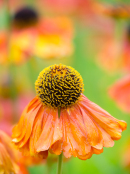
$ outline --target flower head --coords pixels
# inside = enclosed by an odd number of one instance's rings
[[[39,76],[35,84],[35,87],[38,98],[40,99],[42,103],[48,106],[51,106],[55,108],[67,108],[67,107],[72,105],[73,104],[78,100],[80,96],[83,91],[83,82],[82,78],[79,73],[75,70],[73,68],[62,65],[55,65],[44,69],[39,75]]]
[[[35,84],[36,91],[37,95],[27,106],[23,112],[19,122],[13,129],[13,141],[15,144],[25,155],[40,156],[43,158],[47,158],[48,154],[48,151],[57,155],[59,155],[63,152],[64,156],[68,158],[72,156],[77,157],[83,160],[90,158],[94,154],[99,154],[103,152],[103,147],[110,147],[114,145],[114,141],[112,140],[117,140],[121,138],[121,132],[126,129],[126,123],[123,121],[117,120],[104,110],[89,100],[82,94],[83,90],[83,83],[82,78],[78,72],[72,68],[61,64],[51,66],[43,70],[40,74]],[[60,108],[60,118],[58,113]]]

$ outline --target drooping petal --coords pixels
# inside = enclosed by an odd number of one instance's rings
[[[99,128],[101,127],[106,133],[110,135],[113,140],[117,140],[121,138],[121,132],[126,129],[126,123],[123,121],[117,120],[117,119],[113,117],[108,113],[97,105],[89,100],[82,94],[82,100],[79,105],[83,108],[83,110],[89,114],[89,116],[93,121]]]
[[[44,107],[41,107],[39,110],[39,111],[35,120],[35,123],[33,127],[32,132],[29,143],[30,153],[30,154],[34,155],[32,154],[36,153],[35,145],[39,138],[41,134],[42,130],[43,119],[44,113]]]
[[[20,120],[19,125],[18,127],[17,124],[15,128],[14,126],[13,132],[21,133],[22,134],[17,137],[18,138],[13,139],[13,141],[18,142],[22,141],[21,142],[19,145],[19,147],[22,147],[27,141],[30,136],[30,134],[31,134],[34,121],[35,118],[41,106],[41,104],[39,104],[39,101],[35,107],[34,105],[34,108],[29,111],[28,112],[28,107],[26,108],[25,109]],[[24,126],[24,130],[23,128]],[[14,136],[16,136],[15,134]]]
[[[26,117],[30,115],[25,114],[30,110],[31,110],[32,103],[33,104],[34,104],[33,107],[34,106],[37,101],[37,98],[34,98],[27,106],[24,110],[20,119],[19,123],[14,127],[12,131],[13,133],[13,135],[11,136],[18,137],[19,137],[23,129],[23,127],[25,127],[26,126],[28,117]],[[32,108],[33,109],[35,108],[32,107]]]
[[[84,108],[83,110],[82,107],[79,106],[81,111],[81,114],[83,118],[84,122],[87,135],[87,140],[91,146],[96,146],[97,148],[97,145],[100,150],[102,147],[102,135],[100,129],[98,127],[89,116],[89,113],[85,112]]]
[[[60,129],[58,128],[60,127],[59,124],[58,115],[58,111],[56,110],[50,109],[50,112],[48,114],[47,119],[44,123],[44,126],[40,137],[39,138],[39,139],[36,144],[36,146],[37,152],[41,151],[48,150],[50,146],[52,146],[54,143],[62,138],[62,133]]]
[[[64,110],[61,112],[61,116],[63,125],[62,124],[63,130],[63,152],[66,158],[70,157],[72,155],[76,157],[80,155],[84,155],[83,156],[87,154],[91,151],[91,147],[87,141],[86,142],[86,137],[84,133],[77,125],[77,121],[75,119],[75,121],[71,119],[71,111],[70,114],[66,111],[68,110]]]

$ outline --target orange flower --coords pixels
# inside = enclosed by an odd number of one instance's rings
[[[17,32],[18,31],[12,31],[9,39],[8,37],[8,33],[4,31],[1,31],[0,34],[0,49],[1,53],[0,58],[0,64],[5,64],[9,63],[18,64],[24,63],[31,55],[32,44],[30,43],[34,42],[35,38],[35,31],[30,29],[28,29]]]
[[[97,6],[98,4],[98,8],[99,12],[108,16],[110,16],[116,18],[129,19],[130,17],[130,4],[125,4],[127,3],[114,5],[108,4],[99,4],[98,2]]]
[[[97,63],[101,66],[106,70],[109,72],[114,72],[118,70],[118,71],[122,70],[123,71],[130,72],[130,27],[129,25],[124,29],[124,33],[122,33],[122,39],[119,40],[119,39],[114,38],[114,34],[113,32],[107,36],[105,38],[104,42],[100,44],[101,46],[99,56],[97,58]]]
[[[36,22],[38,22],[38,18],[36,12],[29,8],[25,8],[23,9],[21,11],[21,9],[16,12],[13,17],[9,24],[10,30],[11,31],[0,31],[0,52],[1,50],[0,59],[0,64],[7,64],[9,63],[20,64],[24,62],[32,56],[32,49],[33,51],[32,45],[35,41],[36,33],[35,29],[36,25]],[[12,3],[11,1],[8,3]]]
[[[0,52],[1,50],[0,59],[0,64],[10,63],[19,64],[23,63],[27,60],[32,56],[34,56],[45,59],[48,58],[61,58],[66,57],[72,55],[73,51],[73,42],[72,44],[73,36],[73,30],[72,23],[70,19],[66,17],[45,18],[39,17],[37,13],[32,9],[27,7],[25,7],[20,9],[14,15],[13,21],[12,19],[11,24],[11,32],[9,33],[5,31],[0,31]]]
[[[128,72],[130,72],[130,41],[126,41],[123,46],[121,57],[121,59],[122,67],[123,71]]]
[[[17,174],[28,174],[27,167],[28,166],[41,163],[44,162],[44,161],[38,158],[30,157],[31,156],[27,157],[22,156],[22,155],[19,151],[15,149],[14,144],[12,142],[10,137],[5,133],[1,130],[0,131],[0,173],[8,174],[12,173]]]
[[[122,67],[124,71],[129,72],[130,72],[130,25],[128,25],[125,30],[123,44],[122,44],[121,59]]]
[[[110,95],[112,99],[114,99],[120,108],[124,111],[129,113],[130,111],[130,75],[126,76],[121,79],[114,84],[109,90],[109,95]]]
[[[35,85],[37,95],[27,106],[23,112],[20,120],[18,124],[13,128],[13,132],[12,137],[15,144],[24,155],[40,156],[43,158],[47,158],[48,154],[48,151],[57,155],[59,155],[63,152],[64,156],[68,158],[72,156],[77,157],[83,160],[90,158],[94,154],[99,154],[103,152],[103,147],[111,147],[115,144],[113,140],[117,140],[121,138],[121,132],[126,129],[126,123],[117,119],[113,117],[108,113],[97,105],[92,102],[83,95],[83,82],[82,78],[78,72],[71,67],[59,64],[51,66],[45,69],[40,73]],[[59,115],[59,111],[60,113],[60,118]]]
[[[17,164],[17,151],[15,150],[10,138],[2,131],[0,129],[0,173],[8,174],[13,173],[18,173],[19,169],[18,165]]]
[[[101,49],[97,61],[99,65],[100,65],[106,70],[110,72],[115,72],[113,71],[121,70],[130,71],[130,28],[129,23],[128,25],[124,30],[122,34],[122,37],[117,38],[115,37],[115,33],[112,31],[116,30],[111,26],[111,30],[112,28],[110,35],[107,36],[104,42],[100,44],[102,48]],[[104,13],[110,16],[120,18],[128,18],[129,20],[130,14],[130,7],[129,5],[125,5],[109,6],[108,7],[98,3],[97,5],[99,13],[104,14]],[[110,19],[111,19],[114,21],[111,17]]]
[[[119,40],[115,40],[113,34],[111,37],[110,35],[108,39],[106,36],[105,44],[104,42],[101,46],[99,55],[97,57],[97,62],[101,68],[102,67],[105,70],[109,72],[109,73],[117,71],[119,68],[121,63],[119,62],[121,62],[120,58],[121,52],[121,46],[119,42],[117,41]]]
[[[36,40],[34,50],[34,55],[40,58],[45,59],[53,58],[57,58],[57,59],[71,56],[73,52],[73,41],[72,43],[73,37],[73,29],[72,22],[69,18],[65,17],[54,17],[52,18],[46,18],[42,20],[42,18],[39,22],[39,24],[37,28],[38,30],[38,37],[36,37]]]

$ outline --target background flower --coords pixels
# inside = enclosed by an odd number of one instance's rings
[[[18,161],[17,156],[17,152],[14,147],[12,143],[10,138],[2,131],[0,131],[0,172],[3,173],[8,174],[12,172],[14,173],[18,173],[19,172]]]
[[[112,86],[111,87],[109,90],[109,93],[113,100],[114,99],[118,105],[122,110],[126,112],[130,112],[130,106],[129,108],[130,104],[130,76],[128,75],[124,77],[119,80]]]

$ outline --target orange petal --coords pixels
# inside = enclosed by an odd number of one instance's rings
[[[36,96],[28,105],[24,110],[20,119],[19,123],[13,128],[12,133],[13,131],[12,137],[19,137],[19,136],[21,137],[17,139],[23,138],[24,135],[26,131],[26,129],[23,129],[23,126],[25,128],[27,126],[27,122],[29,118],[30,114],[27,112],[31,111],[30,112],[34,110],[35,108],[39,106],[39,100],[38,102]],[[33,107],[35,103],[35,107],[30,111],[30,109],[28,109],[31,105],[32,103]],[[21,133],[22,131],[22,135]],[[17,141],[16,139],[15,141]]]
[[[89,152],[88,154],[84,155],[78,155],[77,157],[82,160],[90,159],[93,153],[91,152],[93,151]]]
[[[11,141],[10,137],[7,135],[2,131],[0,131],[0,173],[18,173],[19,169],[18,164],[18,153],[14,147],[14,146]]]
[[[111,137],[106,131],[105,133],[105,129],[104,131],[101,127],[98,128],[101,130],[103,139],[103,146],[106,147],[110,147],[114,146],[114,142]]]
[[[89,100],[85,97],[83,95],[83,99],[80,103],[81,107],[82,107],[88,112],[90,117],[92,118],[90,119],[93,119],[95,123],[105,130],[112,138],[112,139],[117,140],[121,138],[121,132],[123,131],[123,127],[120,126],[122,125],[118,123],[119,121],[120,120],[118,120],[113,117],[108,113],[97,105]],[[121,124],[121,120],[120,122]]]
[[[60,155],[63,149],[62,145],[63,147],[63,141],[61,140],[56,141],[50,148],[49,150],[52,154],[53,153],[57,155]]]
[[[42,151],[48,150],[50,146],[52,146],[54,143],[62,138],[62,133],[60,129],[58,128],[60,127],[59,124],[58,115],[58,111],[53,109],[50,109],[50,112],[48,114],[47,119],[44,126],[43,125],[43,129],[40,137],[36,144],[36,146],[37,152]]]
[[[97,149],[93,147],[92,148],[92,152],[95,154],[99,154],[103,152],[103,148],[101,149]]]
[[[76,156],[80,155],[84,155],[83,156],[89,153],[91,149],[91,147],[86,140],[86,138],[81,130],[77,127],[77,123],[73,121],[72,122],[71,115],[68,114],[67,110],[63,110],[61,113],[61,115],[63,126],[62,124],[63,128],[63,133],[64,131],[63,140],[63,152],[66,158],[70,157],[72,155],[76,157]]]
[[[29,142],[30,154],[33,155],[36,153],[35,145],[39,138],[41,134],[42,130],[42,126],[43,118],[45,110],[44,106],[43,108],[42,106],[39,110],[35,119],[35,122],[33,127],[31,136]]]
[[[22,131],[20,136],[16,138],[15,137],[15,142],[19,142],[19,147],[21,147],[26,143],[30,136],[32,131],[33,123],[34,125],[34,120],[38,112],[41,107],[41,103],[40,105],[38,105],[35,109],[31,110],[27,113],[25,113],[24,117],[27,117],[27,119],[26,123],[23,128],[23,131]]]
[[[100,149],[102,149],[103,145],[102,140],[102,134],[100,130],[93,120],[89,117],[89,113],[87,112],[85,111],[87,110],[81,109],[83,108],[79,106],[81,111],[85,126],[87,135],[87,140],[91,146],[95,146]]]

